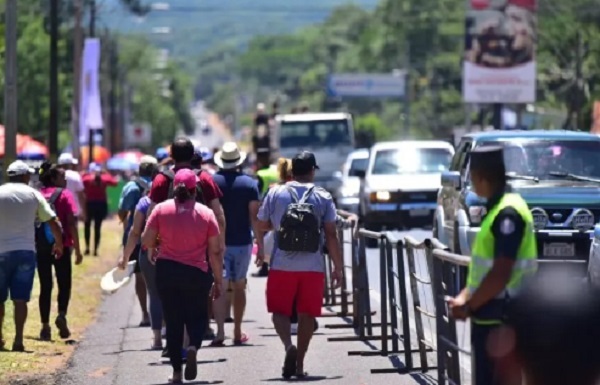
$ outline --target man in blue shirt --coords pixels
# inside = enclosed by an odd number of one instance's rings
[[[221,202],[226,217],[224,271],[222,293],[226,292],[231,281],[233,291],[234,344],[239,345],[245,343],[249,337],[242,332],[241,326],[246,304],[246,279],[252,255],[253,240],[252,231],[255,225],[260,202],[257,183],[253,178],[241,172],[240,168],[245,160],[246,154],[240,151],[235,142],[226,142],[223,147],[214,157],[214,162],[220,169],[213,177],[223,194]],[[214,313],[217,326],[217,334],[211,345],[216,346],[222,346],[225,338],[224,325],[228,309],[226,295],[221,295],[214,303]]]
[[[121,194],[119,202],[119,210],[118,215],[124,226],[123,246],[126,245],[128,235],[133,224],[133,219],[136,206],[139,201],[149,190],[152,180],[158,169],[158,163],[157,159],[151,156],[143,156],[139,168],[139,177],[128,182],[124,187]],[[129,261],[136,260],[134,272],[136,293],[142,310],[142,320],[140,324],[141,328],[150,326],[150,321],[147,306],[147,293],[145,281],[139,266],[140,245],[138,245],[131,256]]]

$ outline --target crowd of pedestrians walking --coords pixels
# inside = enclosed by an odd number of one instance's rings
[[[188,138],[178,138],[171,144],[168,156],[141,158],[138,172],[122,189],[117,215],[123,226],[122,251],[115,262],[122,270],[133,264],[135,289],[142,315],[139,327],[150,327],[152,334],[150,347],[170,359],[173,371],[170,381],[174,383],[195,379],[198,352],[205,339],[214,347],[226,346],[226,323],[232,321],[232,345],[244,345],[252,338],[243,329],[248,274],[254,254],[259,276],[268,276],[265,310],[273,313],[273,322],[284,348],[282,375],[287,378],[305,376],[304,359],[321,310],[324,281],[323,251],[326,247],[334,263],[333,283],[340,284],[342,262],[337,236],[338,214],[330,194],[312,183],[318,166],[313,154],[304,151],[293,159],[281,159],[274,165],[267,152],[258,154],[256,168],[249,175],[247,154],[231,141],[211,153],[195,147]],[[62,154],[57,164],[45,163],[36,171],[20,160],[7,167],[9,182],[0,187],[0,209],[6,219],[0,222],[0,326],[4,317],[4,304],[9,297],[14,302],[16,331],[12,347],[13,351],[24,351],[23,332],[36,269],[40,280],[39,310],[41,318],[40,339],[47,342],[53,339],[50,319],[53,285],[56,279],[58,308],[54,321],[60,339],[70,338],[67,316],[71,294],[73,265],[81,264],[85,255],[98,255],[103,223],[108,214],[108,188],[117,185],[118,178],[104,171],[101,165],[92,162],[81,175],[77,170],[77,160],[70,154]],[[83,224],[83,241],[80,246],[79,222]],[[292,335],[298,332],[298,343],[292,343]],[[0,332],[0,347],[6,343]],[[211,320],[215,322],[215,331],[210,326]]]

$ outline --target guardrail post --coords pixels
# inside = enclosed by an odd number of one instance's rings
[[[443,265],[443,278],[446,283],[446,292],[455,297],[458,294],[457,285],[460,267],[444,262]],[[459,352],[455,349],[451,349],[448,367],[448,376],[455,384],[459,385],[461,384],[460,369],[460,357]],[[453,317],[448,317],[448,337],[454,344],[458,345],[456,327],[456,322]]]
[[[421,311],[421,306],[417,280],[416,275],[417,274],[416,269],[414,248],[406,248],[407,262],[409,269],[409,279],[412,296],[416,331],[422,370],[425,372],[428,370],[427,347],[424,342],[425,337],[423,327]]]
[[[404,241],[398,241],[396,246],[397,252],[398,287],[400,298],[400,304],[402,311],[403,342],[404,347],[405,361],[406,368],[411,371],[414,366],[412,357],[411,336],[409,319],[407,294],[406,283],[406,276],[404,260]]]
[[[389,303],[391,326],[392,350],[395,353],[399,352],[399,340],[401,337],[398,332],[398,311],[401,310],[397,296],[396,286],[394,285],[395,279],[393,253],[393,247],[392,243],[388,241],[386,245],[386,260],[388,281],[387,290],[389,294]]]
[[[433,258],[433,274],[431,278],[433,289],[434,287],[434,301],[436,308],[436,335],[438,336],[437,341],[437,377],[438,384],[446,384],[446,378],[445,374],[446,370],[446,350],[444,344],[440,341],[439,336],[444,336],[444,329],[446,324],[444,319],[446,306],[444,298],[445,295],[443,287],[443,282],[442,261],[436,258]]]
[[[388,241],[387,237],[383,236],[379,239],[380,255],[379,261],[380,267],[380,292],[381,298],[380,303],[381,325],[381,355],[386,356],[388,355],[388,323],[387,279],[387,256],[386,254]]]
[[[345,318],[348,314],[348,294],[346,274],[346,269],[345,252],[346,244],[345,240],[344,231],[341,231],[340,241],[342,254],[342,272],[341,305],[341,310],[339,315]],[[352,236],[350,236],[351,257],[353,255],[354,245],[354,240]]]

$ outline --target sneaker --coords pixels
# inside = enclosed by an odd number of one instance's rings
[[[43,326],[40,332],[40,337],[39,337],[41,341],[51,341],[51,330],[50,326]]]
[[[70,337],[71,333],[68,327],[67,320],[65,316],[60,315],[56,318],[55,323],[56,326],[59,330],[59,335],[62,339],[66,339]]]
[[[291,323],[291,333],[292,335],[296,335],[298,330],[298,325],[297,323],[293,323],[292,325]]]

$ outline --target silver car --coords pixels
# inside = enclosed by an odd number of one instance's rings
[[[335,174],[335,175],[340,181],[340,187],[337,189],[335,194],[336,204],[339,209],[358,214],[359,202],[360,182],[359,173],[365,171],[367,167],[369,158],[369,151],[366,149],[360,149],[349,154],[344,164],[342,171]]]

